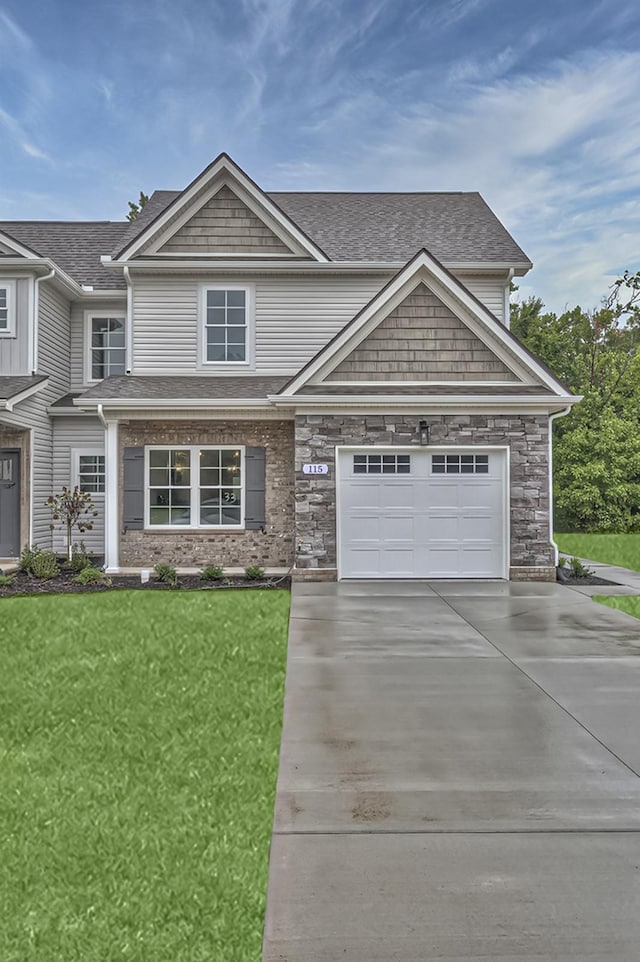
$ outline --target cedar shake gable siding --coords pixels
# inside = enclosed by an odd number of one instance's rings
[[[518,381],[515,376],[445,304],[422,283],[383,321],[328,377],[326,381],[395,381],[433,380],[441,381]]]
[[[259,252],[279,253],[285,256],[291,256],[293,252],[276,235],[229,187],[225,185],[158,250],[162,253],[205,253],[209,252],[226,253]]]

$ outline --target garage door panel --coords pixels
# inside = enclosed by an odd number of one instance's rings
[[[505,548],[504,539],[504,500],[505,496],[504,455],[493,452],[477,461],[483,467],[476,473],[433,474],[430,451],[411,451],[411,474],[353,476],[353,453],[343,452],[340,457],[341,472],[339,509],[340,513],[340,576],[364,578],[421,578],[504,577]],[[445,464],[457,467],[455,457]],[[460,467],[468,464],[459,459]]]

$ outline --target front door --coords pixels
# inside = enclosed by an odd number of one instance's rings
[[[0,558],[18,557],[20,553],[20,452],[16,450],[0,449]]]

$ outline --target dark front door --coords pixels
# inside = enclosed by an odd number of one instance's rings
[[[20,553],[20,452],[15,450],[0,449],[0,558],[17,557]]]

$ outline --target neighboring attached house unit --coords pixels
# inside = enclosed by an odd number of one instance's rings
[[[315,578],[555,578],[550,517],[550,416],[565,411],[577,400],[508,330],[509,281],[528,272],[531,263],[477,193],[265,193],[224,153],[182,192],[156,191],[134,223],[0,222],[0,566],[28,543],[62,548],[61,533],[51,531],[47,495],[76,483],[93,495],[99,517],[83,539],[112,572],[167,562],[180,567],[261,565]]]

